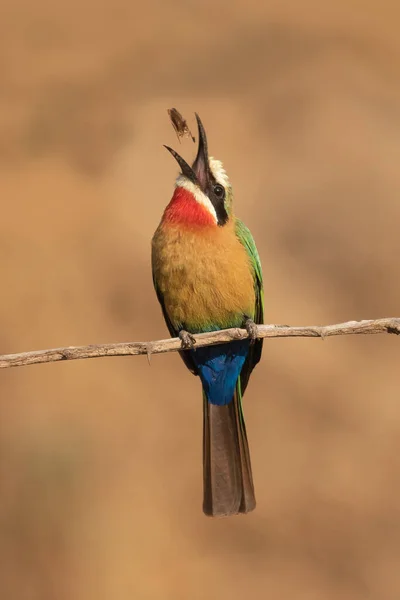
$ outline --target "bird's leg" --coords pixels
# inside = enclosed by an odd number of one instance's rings
[[[250,344],[253,345],[257,339],[257,326],[253,320],[249,317],[245,316],[244,325],[245,328],[248,333],[250,341]]]
[[[196,344],[196,340],[193,335],[192,335],[188,332],[182,329],[179,333],[179,337],[181,341],[182,349],[194,349],[194,345]]]

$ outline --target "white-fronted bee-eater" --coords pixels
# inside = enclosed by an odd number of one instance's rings
[[[256,324],[263,324],[263,285],[260,261],[254,240],[249,230],[234,214],[232,187],[221,162],[209,156],[206,134],[200,118],[196,113],[199,133],[197,156],[191,166],[171,148],[167,147],[178,163],[180,168],[172,198],[165,210],[152,241],[152,268],[154,285],[170,335],[182,339],[181,357],[189,370],[200,378],[202,386],[204,423],[203,436],[204,514],[211,516],[224,516],[250,512],[256,506],[249,449],[243,413],[242,400],[252,371],[261,358],[262,340],[256,338]],[[196,348],[191,334],[220,330],[234,327],[246,327],[249,338],[224,344]]]

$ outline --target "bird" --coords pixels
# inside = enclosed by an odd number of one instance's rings
[[[199,115],[195,113],[198,129],[198,147],[196,157],[191,167],[172,147],[164,146],[176,160],[180,168],[171,200],[164,210],[151,242],[151,260],[153,284],[170,335],[181,339],[180,355],[188,370],[201,379],[203,402],[203,513],[210,517],[225,517],[253,511],[256,504],[249,447],[243,412],[242,400],[254,367],[260,362],[264,340],[257,338],[257,325],[263,323],[264,303],[263,278],[259,255],[251,231],[235,215],[233,207],[233,189],[222,162],[209,155],[206,133]],[[246,328],[249,337],[228,343],[196,348],[194,334],[221,330],[235,327]]]

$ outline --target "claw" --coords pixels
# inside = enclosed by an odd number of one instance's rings
[[[249,318],[247,318],[244,323],[245,328],[248,333],[250,340],[250,344],[253,345],[258,338],[257,333],[258,333],[257,326],[253,320]]]
[[[190,349],[194,349],[194,345],[196,344],[196,340],[193,335],[182,329],[179,333],[179,337],[181,341],[182,349],[186,350]]]

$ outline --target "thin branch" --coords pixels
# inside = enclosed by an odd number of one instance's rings
[[[112,356],[147,355],[148,359],[153,354],[182,350],[181,341],[178,337],[150,342],[132,342],[58,348],[5,355],[0,355],[0,368],[23,366],[34,364]],[[317,337],[323,339],[330,336],[362,334],[374,334],[387,333],[400,334],[400,318],[385,318],[374,320],[350,321],[345,323],[323,326],[293,327],[282,325],[259,325],[257,333],[259,338],[297,337]],[[247,338],[248,334],[245,329],[233,328],[224,330],[195,335],[196,347],[208,346]]]

